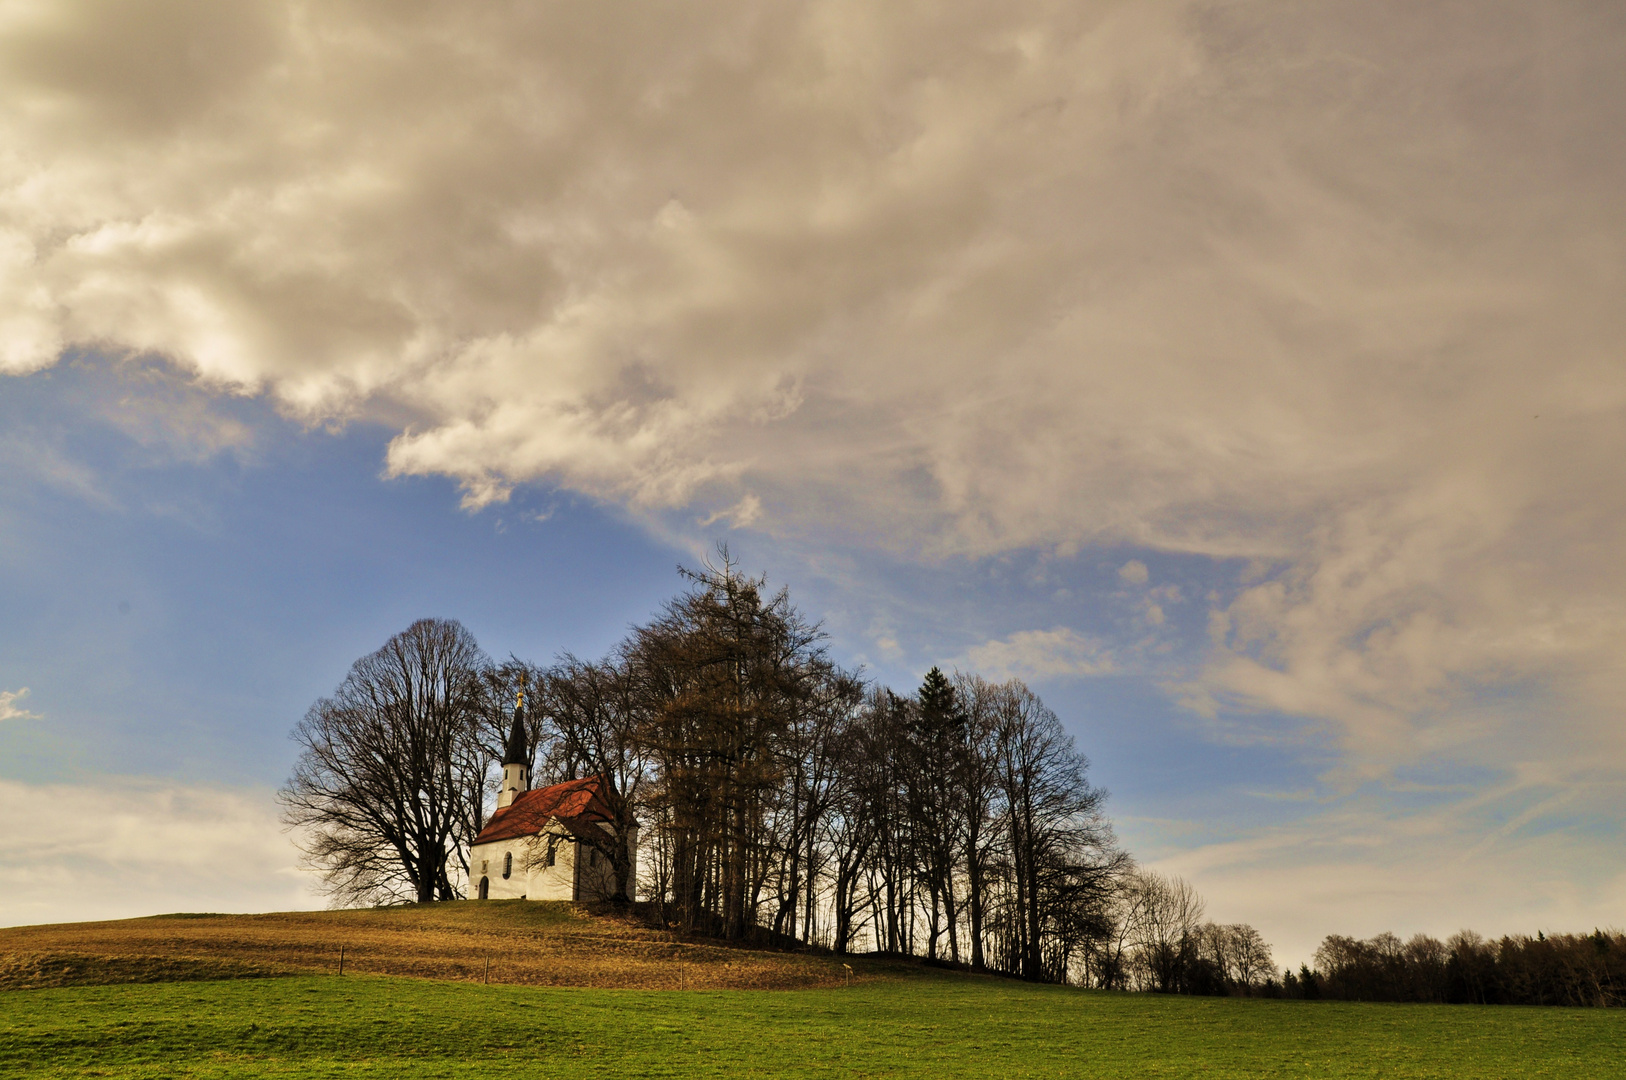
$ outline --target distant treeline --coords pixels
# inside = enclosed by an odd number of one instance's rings
[[[1507,936],[1493,942],[1467,930],[1443,941],[1420,934],[1405,942],[1387,932],[1364,941],[1335,935],[1327,937],[1315,954],[1315,968],[1302,967],[1265,991],[1296,998],[1365,1001],[1619,1007],[1626,1004],[1626,933],[1598,930],[1590,934]]]
[[[1115,978],[1098,968],[1091,984],[1195,995],[1221,995],[1347,1001],[1619,1007],[1626,1004],[1626,933],[1597,930],[1590,934],[1506,936],[1494,942],[1467,930],[1444,942],[1422,934],[1405,941],[1388,932],[1364,941],[1337,935],[1327,937],[1314,955],[1314,964],[1276,974],[1269,968],[1270,952],[1251,927],[1204,924],[1165,935],[1162,944],[1144,939]],[[1135,905],[1122,899],[1133,892],[1137,871],[1126,878],[1117,908],[1121,915],[1132,915]],[[1190,889],[1178,880],[1158,879],[1161,888]]]

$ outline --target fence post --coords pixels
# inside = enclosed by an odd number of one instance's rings
[[[342,977],[344,968],[344,946],[341,945],[339,957],[338,974]]]

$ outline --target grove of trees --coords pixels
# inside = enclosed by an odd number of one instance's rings
[[[791,939],[835,950],[898,953],[1031,979],[1172,992],[1251,992],[1272,972],[1268,949],[1250,928],[1201,924],[1202,904],[1188,885],[1137,869],[1115,840],[1099,789],[1058,717],[1024,684],[932,669],[915,692],[901,695],[833,662],[818,629],[779,591],[741,572],[723,550],[719,561],[685,573],[687,588],[600,660],[564,655],[551,665],[491,661],[456,621],[420,620],[356,663],[334,694],[315,703],[293,734],[302,752],[283,795],[285,814],[338,902],[371,903],[457,899],[467,878],[468,847],[487,817],[503,746],[520,692],[537,785],[598,775],[612,820],[602,838],[582,837],[625,871],[627,830],[640,824],[639,892],[661,919],[678,930],[730,938]]]

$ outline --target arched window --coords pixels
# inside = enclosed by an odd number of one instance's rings
[[[507,852],[504,857],[503,871],[502,875],[505,880],[511,876],[513,859],[512,852]]]
[[[489,879],[483,876],[479,882],[478,891],[478,899],[485,900],[489,898]]]
[[[556,864],[557,844],[557,837],[550,837],[547,844],[545,859],[545,865],[551,867]]]

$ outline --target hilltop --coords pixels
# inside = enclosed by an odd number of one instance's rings
[[[491,901],[409,905],[385,908],[241,915],[185,913],[124,920],[0,928],[0,989],[247,978],[302,974],[338,974],[342,948],[345,973],[546,986],[654,989],[804,989],[842,985],[849,978],[843,963],[851,964],[858,980],[892,977],[918,970],[918,965],[831,955],[809,950],[750,948],[704,939],[684,938],[650,926],[631,915],[596,912],[565,902]]]

